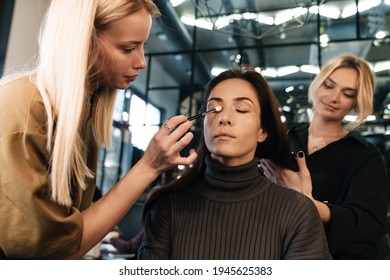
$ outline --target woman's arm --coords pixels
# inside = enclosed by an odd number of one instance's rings
[[[298,172],[288,169],[280,168],[268,160],[261,160],[260,166],[263,170],[264,175],[272,181],[278,184],[288,188],[292,189],[305,195],[311,199],[315,205],[320,215],[321,220],[325,223],[329,222],[331,218],[331,213],[329,208],[326,203],[316,200],[312,195],[312,185],[311,176],[309,171],[307,167],[305,157],[303,152],[297,152],[297,162],[299,170]]]
[[[80,249],[75,253],[68,257],[70,259],[75,259],[79,258],[85,254],[107,234],[118,222],[144,191],[162,172],[179,164],[190,165],[197,156],[193,150],[188,157],[182,157],[179,152],[189,144],[193,137],[192,133],[184,134],[193,124],[184,116],[177,116],[172,118],[168,121],[170,126],[175,129],[172,133],[163,127],[155,134],[146,150],[144,155],[116,185],[105,195],[82,213],[83,219],[83,231]]]

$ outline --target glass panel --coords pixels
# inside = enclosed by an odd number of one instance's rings
[[[155,106],[161,111],[161,124],[165,120],[170,118],[178,114],[179,110],[180,96],[180,88],[176,89],[168,89],[154,90],[150,90],[148,96],[148,101]]]
[[[167,8],[167,5],[170,5],[168,1],[164,0],[165,1],[160,1],[160,6],[162,14],[162,17],[154,21],[152,27],[148,41],[145,47],[145,51],[149,54],[154,53],[166,53],[184,51],[189,51],[192,49],[193,41],[193,28],[186,28],[180,21],[175,11],[171,8]]]
[[[221,48],[251,46],[258,44],[260,40],[266,39],[272,41],[272,43],[289,43],[304,40],[308,40],[312,41],[317,29],[318,29],[313,18],[313,13],[309,12],[313,2],[308,0],[294,1],[285,0],[279,1],[227,1],[217,0],[213,1],[201,0],[195,1],[187,1],[175,8],[177,16],[186,27],[198,26],[196,33],[197,49]],[[295,34],[299,29],[301,36]],[[191,9],[190,5],[197,9]],[[285,35],[291,32],[290,36]]]
[[[126,91],[124,90],[118,90],[117,92],[117,96],[114,111],[113,116],[113,120],[119,122],[123,120],[123,114],[125,98]]]
[[[375,38],[377,37],[382,38],[390,35],[389,31],[390,29],[390,1],[372,0],[359,0],[360,24],[361,38]]]
[[[356,19],[356,4],[355,0],[329,0],[320,6],[321,30],[322,41],[327,40],[333,41],[338,40],[355,39],[357,38]]]
[[[120,173],[120,158],[122,138],[122,133],[120,128],[113,127],[112,134],[112,147],[108,148],[101,148],[99,152],[99,161],[100,165],[97,178],[97,182],[100,186],[101,191],[103,195],[109,191],[115,184],[118,180],[120,176],[119,171]]]
[[[137,88],[137,91],[140,92],[146,92],[147,88],[147,78],[148,68],[144,69],[140,69],[138,72],[138,76],[136,80],[132,83],[130,87],[133,88]],[[149,67],[150,63],[150,57],[146,56],[145,58],[147,63],[147,67]]]
[[[370,50],[372,43],[371,41],[348,41],[350,42],[346,42],[332,43],[327,46],[328,47],[321,48],[321,63],[323,64],[328,60],[333,57],[347,52],[353,54],[360,56],[364,58],[365,58],[367,54]]]
[[[170,55],[163,55],[153,56],[150,65],[153,74],[151,75],[150,80],[149,88],[160,87],[166,87],[190,85],[191,81],[191,74],[192,64],[191,55],[185,54],[174,54]],[[174,73],[176,75],[170,75]]]
[[[145,150],[149,144],[150,140],[159,128],[158,124],[160,123],[161,114],[159,110],[155,107],[149,103],[146,105],[145,101],[136,95],[132,94],[130,102],[130,115],[129,120],[131,135],[131,142],[133,146],[141,150]]]

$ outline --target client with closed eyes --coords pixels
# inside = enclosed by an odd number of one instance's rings
[[[288,259],[331,259],[323,226],[314,204],[304,195],[275,184],[259,173],[258,164],[260,158],[268,158],[287,168],[289,164],[289,149],[286,131],[281,121],[277,100],[267,82],[260,74],[249,66],[225,71],[210,81],[206,88],[205,101],[207,105],[207,111],[218,107],[215,111],[204,115],[204,131],[197,150],[198,156],[193,166],[180,178],[164,186],[153,189],[145,203],[144,215],[145,233],[138,254],[138,259],[263,259],[267,260]]]

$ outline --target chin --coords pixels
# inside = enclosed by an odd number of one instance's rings
[[[131,84],[129,83],[124,84],[116,85],[115,88],[120,90],[124,90],[130,87]]]

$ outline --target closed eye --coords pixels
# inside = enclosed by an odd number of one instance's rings
[[[334,88],[334,85],[328,82],[324,82],[323,85],[325,88],[330,89]]]
[[[134,49],[135,48],[123,48],[123,52],[126,54],[127,54],[131,53]]]

